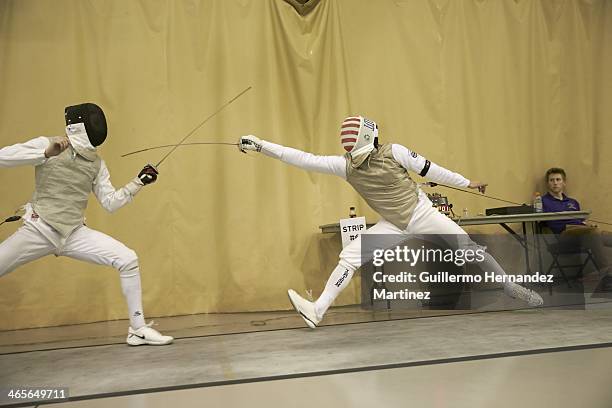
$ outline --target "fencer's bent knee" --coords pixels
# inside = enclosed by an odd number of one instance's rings
[[[138,261],[138,257],[134,250],[130,249],[123,254],[120,258],[117,268],[122,276],[130,276],[139,273],[138,270],[139,266]]]

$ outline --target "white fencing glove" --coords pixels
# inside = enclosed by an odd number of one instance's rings
[[[248,150],[260,152],[262,148],[262,140],[257,137],[253,135],[246,135],[248,136],[243,136],[239,138],[238,146],[239,150],[244,153]]]

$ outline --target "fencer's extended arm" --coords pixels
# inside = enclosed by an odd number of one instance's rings
[[[313,171],[328,174],[336,175],[346,180],[346,159],[342,156],[324,156],[316,155],[296,149],[288,147],[262,140],[261,143],[261,152],[270,157],[278,159],[286,163],[308,171]]]
[[[25,165],[40,165],[46,161],[45,152],[50,143],[49,139],[46,137],[37,137],[26,142],[5,147],[0,150],[0,167],[11,167]]]
[[[110,212],[114,212],[128,203],[132,201],[133,197],[138,193],[144,184],[137,176],[123,187],[117,190],[114,187],[111,183],[108,168],[102,160],[100,170],[93,184],[93,191],[97,199],[104,209]]]
[[[392,144],[392,153],[394,157],[403,167],[420,175],[431,181],[441,184],[464,188],[470,186],[470,181],[458,173],[453,172],[442,167],[409,150],[404,146],[397,144]]]

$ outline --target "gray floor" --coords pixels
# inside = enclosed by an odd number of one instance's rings
[[[4,386],[33,385],[52,385],[69,387],[71,397],[88,398],[204,386],[217,386],[250,381],[258,381],[335,373],[345,375],[353,370],[426,365],[434,363],[453,363],[466,359],[521,355],[553,349],[579,347],[600,347],[612,344],[612,317],[609,310],[553,310],[542,309],[508,312],[498,312],[416,319],[349,324],[323,327],[314,331],[307,329],[292,329],[180,339],[172,346],[131,348],[123,344],[6,354],[0,356],[0,383]],[[503,382],[504,373],[497,381]]]
[[[513,408],[519,407],[592,408],[610,408],[612,404],[612,388],[610,384],[612,348],[570,351],[419,366],[269,381],[133,395],[58,404],[57,408],[139,408],[143,407],[154,408],[207,406],[216,407],[283,407],[304,408],[383,407]]]
[[[0,331],[0,354],[9,354],[21,352],[115,344],[124,344],[129,323],[126,319],[83,324],[37,328],[7,331]],[[178,339],[207,336],[296,328],[303,328],[304,322],[293,310],[289,311],[212,314],[203,314],[154,318],[157,328],[165,334],[171,335]],[[476,313],[468,310],[449,311],[431,310],[388,311],[382,310],[375,311],[365,310],[358,306],[346,306],[332,309],[322,324],[329,325],[425,317],[445,315]]]

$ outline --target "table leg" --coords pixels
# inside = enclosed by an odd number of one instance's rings
[[[498,224],[503,227],[507,231],[517,240],[524,249],[525,255],[525,259],[527,271],[530,275],[532,273],[531,271],[529,253],[528,244],[527,239],[526,226],[525,222],[522,222],[522,235],[518,234],[504,223]]]

